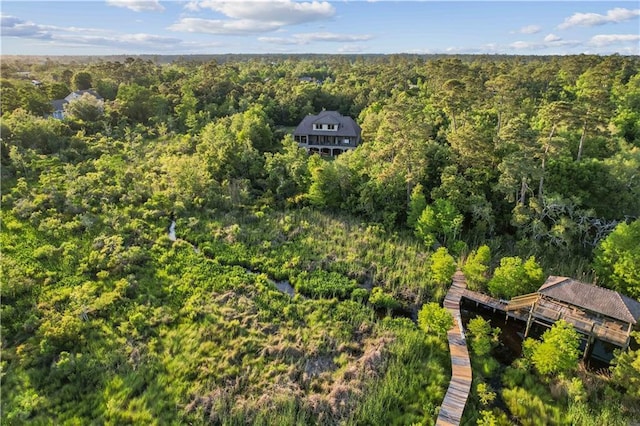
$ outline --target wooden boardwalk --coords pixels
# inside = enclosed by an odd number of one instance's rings
[[[508,303],[509,302],[497,299],[485,294],[469,290],[465,288],[462,292],[462,297],[481,305],[491,308],[495,311],[498,310],[505,313],[507,317],[509,317],[525,321],[527,320],[527,313],[518,311],[510,310],[507,309]]]
[[[466,281],[461,271],[457,271],[454,276],[452,284],[444,300],[444,307],[450,312],[454,319],[454,325],[448,332],[448,340],[450,349],[452,366],[452,377],[437,419],[436,425],[459,425],[471,387],[472,379],[472,373],[469,355],[460,315],[460,302],[466,287]]]

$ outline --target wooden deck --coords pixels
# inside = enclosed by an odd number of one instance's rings
[[[450,312],[454,319],[454,325],[448,332],[448,340],[450,349],[452,366],[452,377],[437,418],[436,426],[460,425],[462,416],[471,387],[472,377],[472,371],[460,314],[460,302],[466,287],[465,278],[461,271],[457,271],[454,276],[452,284],[444,300],[444,307]]]

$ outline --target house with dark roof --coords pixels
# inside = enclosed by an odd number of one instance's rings
[[[97,93],[94,89],[88,89],[86,90],[79,90],[72,92],[63,99],[58,99],[51,101],[53,113],[50,115],[54,118],[59,119],[63,119],[65,115],[64,108],[65,105],[72,101],[80,98],[85,94],[89,94],[97,99],[102,101],[103,97]]]
[[[309,153],[318,153],[322,155],[336,156],[349,150],[355,149],[361,142],[361,128],[351,117],[342,115],[336,111],[323,111],[316,115],[307,115],[296,128],[293,134],[294,139],[301,147],[306,148]]]
[[[505,311],[520,313],[518,317],[527,321],[525,338],[529,333],[531,327],[535,322],[547,327],[562,319],[569,323],[583,336],[584,346],[584,357],[587,358],[596,346],[602,351],[603,343],[617,347],[628,348],[632,331],[640,326],[640,302],[615,291],[566,277],[550,276],[537,292],[512,298],[506,305]]]

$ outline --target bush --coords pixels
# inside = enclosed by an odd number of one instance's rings
[[[292,279],[292,283],[298,292],[306,296],[314,298],[334,298],[345,299],[349,297],[352,291],[358,287],[356,282],[334,272],[328,272],[321,270],[317,270],[310,273],[305,271]]]

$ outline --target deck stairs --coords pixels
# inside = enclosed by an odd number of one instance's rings
[[[537,302],[540,297],[539,293],[531,293],[523,295],[514,297],[506,304],[505,309],[507,311],[512,311],[530,307],[532,305]]]

